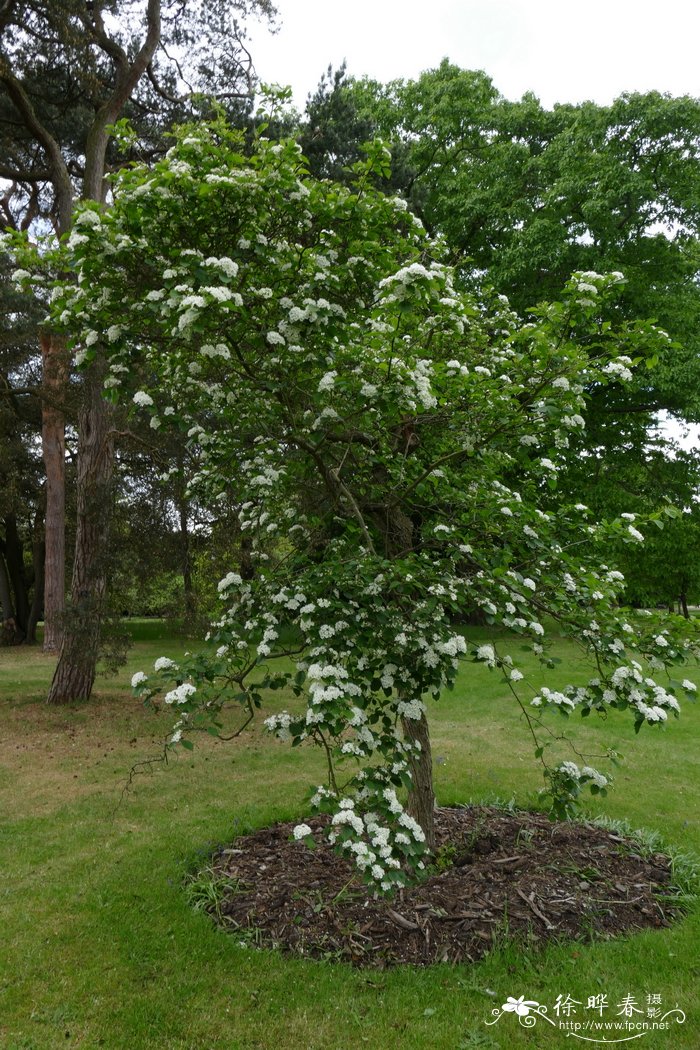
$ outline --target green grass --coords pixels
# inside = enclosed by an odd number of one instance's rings
[[[644,1046],[690,1050],[700,1045],[700,907],[672,928],[607,942],[559,944],[540,950],[503,945],[478,966],[368,971],[260,952],[215,929],[208,917],[189,903],[182,881],[196,867],[205,867],[208,852],[243,830],[302,815],[305,788],[322,775],[321,756],[269,740],[258,729],[227,745],[209,741],[151,775],[138,776],[127,798],[120,797],[131,765],[158,750],[169,728],[171,712],[147,713],[130,697],[129,678],[160,655],[176,656],[187,645],[155,623],[140,623],[128,666],[115,679],[98,679],[96,699],[88,705],[51,710],[42,703],[53,662],[32,650],[0,650],[0,1047],[4,1050],[52,1050],[57,1047],[123,1050],[245,1050],[284,1047],[342,1050],[352,1047],[510,1050],[572,1046],[572,1041],[540,1020],[532,1031],[519,1026],[512,1013],[488,1028],[492,1008],[519,995],[553,1006],[558,994],[582,1001],[602,991],[613,1006],[629,993],[644,1007],[647,993],[662,995],[664,1010],[677,1004],[688,1014],[685,1025],[635,1041]],[[686,703],[680,722],[634,736],[629,716],[584,726],[569,723],[586,751],[615,746],[627,757],[608,798],[593,802],[588,811],[654,830],[679,851],[700,853],[700,709]],[[437,793],[442,803],[512,797],[526,805],[542,783],[529,739],[497,676],[480,666],[466,665],[455,690],[432,709]],[[575,650],[561,643],[556,677],[562,683],[585,671]]]

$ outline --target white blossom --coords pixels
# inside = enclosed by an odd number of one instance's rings
[[[242,583],[242,577],[237,573],[233,572],[229,572],[226,577],[219,581],[218,588],[219,594],[231,587],[234,586],[240,586]]]
[[[330,390],[334,387],[337,376],[337,371],[330,371],[323,375],[323,376],[319,382],[318,387],[318,392],[324,392]]]
[[[155,672],[166,670],[177,669],[177,664],[172,659],[165,657],[160,657],[155,661],[154,668]]]
[[[191,696],[196,692],[196,687],[190,683],[183,683],[169,692],[164,697],[165,704],[185,704]]]
[[[478,647],[476,651],[476,658],[485,662],[491,667],[495,667],[496,657],[493,645],[487,643]]]

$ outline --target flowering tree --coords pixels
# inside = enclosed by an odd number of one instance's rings
[[[146,698],[161,690],[178,714],[170,745],[189,745],[196,730],[218,731],[223,705],[239,704],[248,722],[269,690],[287,686],[307,704],[267,718],[266,728],[282,737],[319,744],[327,757],[328,779],[313,792],[312,806],[330,813],[330,839],[352,856],[371,884],[387,893],[404,881],[433,842],[433,790],[426,702],[451,686],[463,659],[479,660],[500,673],[534,735],[546,707],[586,714],[627,707],[638,726],[664,723],[691,682],[660,685],[648,673],[684,661],[690,644],[674,634],[673,622],[627,616],[617,605],[622,576],[596,560],[596,544],[613,534],[631,544],[643,541],[633,514],[596,526],[583,504],[544,512],[537,503],[554,484],[571,433],[582,427],[582,400],[590,387],[627,380],[632,357],[653,353],[666,337],[650,325],[601,323],[599,303],[621,283],[622,275],[574,274],[559,302],[540,308],[524,326],[501,297],[481,303],[455,290],[451,272],[402,200],[384,197],[371,187],[374,174],[386,170],[386,150],[374,144],[350,188],[310,179],[296,144],[260,141],[244,156],[239,139],[222,125],[183,129],[166,158],[152,168],[127,168],[114,183],[114,207],[83,206],[66,247],[77,282],[58,285],[54,316],[70,331],[80,324],[82,362],[100,356],[108,363],[107,393],[149,413],[152,427],[178,426],[204,464],[194,484],[212,502],[235,490],[243,533],[249,537],[254,569],[247,580],[233,570],[219,584],[224,611],[211,633],[215,648],[178,663],[162,658],[150,677],[138,672],[132,684]],[[598,667],[586,685],[526,692],[523,672],[493,644],[469,645],[454,623],[473,608],[524,639],[546,664],[548,625],[583,642]],[[608,780],[594,768],[547,758],[537,741],[551,795],[564,813],[584,786],[603,791]]]

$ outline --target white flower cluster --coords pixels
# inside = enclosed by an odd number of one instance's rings
[[[165,704],[176,704],[180,705],[186,703],[196,692],[196,687],[190,683],[183,683],[167,693],[164,697]]]
[[[383,288],[399,286],[407,287],[423,280],[429,280],[439,274],[444,273],[444,270],[436,264],[430,270],[419,263],[413,263],[400,269],[394,274],[381,280],[378,287]]]
[[[572,696],[566,694],[560,691],[552,690],[547,687],[542,687],[537,695],[531,702],[531,706],[538,707],[551,704],[573,710],[576,705],[576,699]]]
[[[265,719],[263,724],[268,731],[277,736],[281,740],[285,741],[290,739],[290,727],[292,723],[292,717],[288,712],[284,711]]]
[[[239,269],[238,263],[228,257],[209,257],[203,261],[203,265],[215,268],[219,270],[226,276],[232,279],[238,275]]]
[[[397,712],[401,717],[414,720],[420,720],[426,710],[423,702],[415,698],[409,701],[400,700],[397,704]]]
[[[578,782],[582,781],[586,782],[590,781],[599,788],[605,788],[609,783],[609,779],[604,775],[592,767],[586,766],[579,768],[577,764],[571,761],[564,761],[556,769],[573,780]]]
[[[632,363],[627,359],[621,359],[607,363],[603,370],[604,373],[613,377],[628,382],[633,378],[631,370],[626,365]]]
[[[460,634],[455,634],[443,642],[439,643],[438,647],[440,652],[451,657],[456,657],[467,652],[467,644],[464,637]]]
[[[487,643],[480,646],[476,649],[475,656],[477,660],[485,662],[490,668],[494,668],[496,665],[496,655],[495,650],[492,644]]]
[[[424,409],[434,408],[437,404],[437,398],[433,392],[431,386],[431,380],[432,364],[429,360],[418,359],[415,364],[413,370],[409,373],[409,377],[414,386],[417,399]]]
[[[242,583],[242,577],[237,573],[233,572],[229,572],[223,579],[218,582],[217,589],[220,594],[227,591],[232,587],[239,587]]]
[[[425,842],[425,835],[418,824],[403,808],[392,788],[385,788],[375,801],[381,803],[395,821],[395,827],[381,824],[379,815],[373,811],[361,813],[356,810],[355,800],[349,797],[340,800],[336,812],[331,817],[330,843],[339,843],[341,849],[349,854],[357,867],[370,880],[387,892],[394,884],[387,877],[388,872],[400,872],[405,849],[420,846]]]
[[[154,669],[156,672],[177,670],[177,664],[172,659],[165,657],[158,657],[154,664]]]

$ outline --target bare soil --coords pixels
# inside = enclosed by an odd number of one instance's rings
[[[543,814],[511,811],[492,807],[441,808],[436,814],[438,843],[433,864],[421,884],[401,891],[393,900],[374,899],[355,875],[353,867],[335,853],[323,838],[323,819],[308,820],[318,844],[314,851],[291,838],[293,823],[279,824],[240,838],[217,854],[211,864],[219,888],[218,899],[208,907],[219,923],[247,942],[305,956],[346,961],[358,966],[473,962],[508,938],[538,942],[617,936],[640,928],[667,926],[673,917],[670,860],[662,854],[643,857],[634,842],[590,823],[552,822]]]

